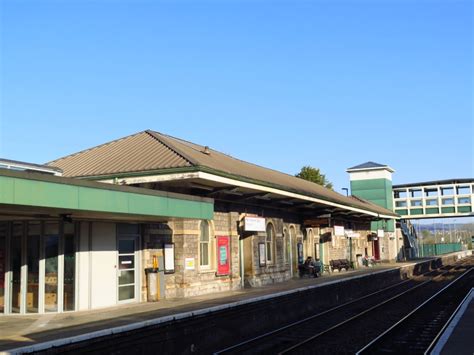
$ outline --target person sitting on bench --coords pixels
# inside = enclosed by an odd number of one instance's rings
[[[317,266],[311,256],[308,256],[306,260],[303,265],[306,271],[310,276],[317,277],[320,270],[320,266],[319,265]]]

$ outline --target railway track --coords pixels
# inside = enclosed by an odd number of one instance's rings
[[[330,354],[337,353],[355,353],[385,330],[390,327],[419,305],[420,301],[429,298],[466,270],[465,260],[456,265],[448,266],[443,269],[432,271],[413,279],[407,280],[381,290],[343,304],[245,341],[215,352],[215,354],[269,353],[276,354],[317,352]]]
[[[403,351],[413,354],[425,354],[430,353],[440,336],[451,319],[451,318],[474,285],[474,272],[472,268],[437,293],[428,299],[402,319],[376,338],[356,353],[358,354],[387,353],[398,353]]]

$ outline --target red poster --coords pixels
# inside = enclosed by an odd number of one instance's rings
[[[217,273],[219,275],[228,275],[230,272],[230,264],[229,241],[229,236],[217,236],[217,264],[218,262]]]

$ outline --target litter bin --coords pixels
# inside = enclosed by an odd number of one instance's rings
[[[159,300],[160,291],[159,288],[160,287],[159,282],[159,269],[157,268],[146,268],[145,270],[147,277],[147,298],[148,302],[155,302]]]

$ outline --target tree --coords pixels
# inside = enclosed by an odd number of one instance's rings
[[[329,189],[333,190],[333,186],[331,182],[327,180],[325,174],[321,173],[320,169],[309,166],[304,166],[300,169],[302,170],[297,174],[295,176],[315,183],[323,186]]]

